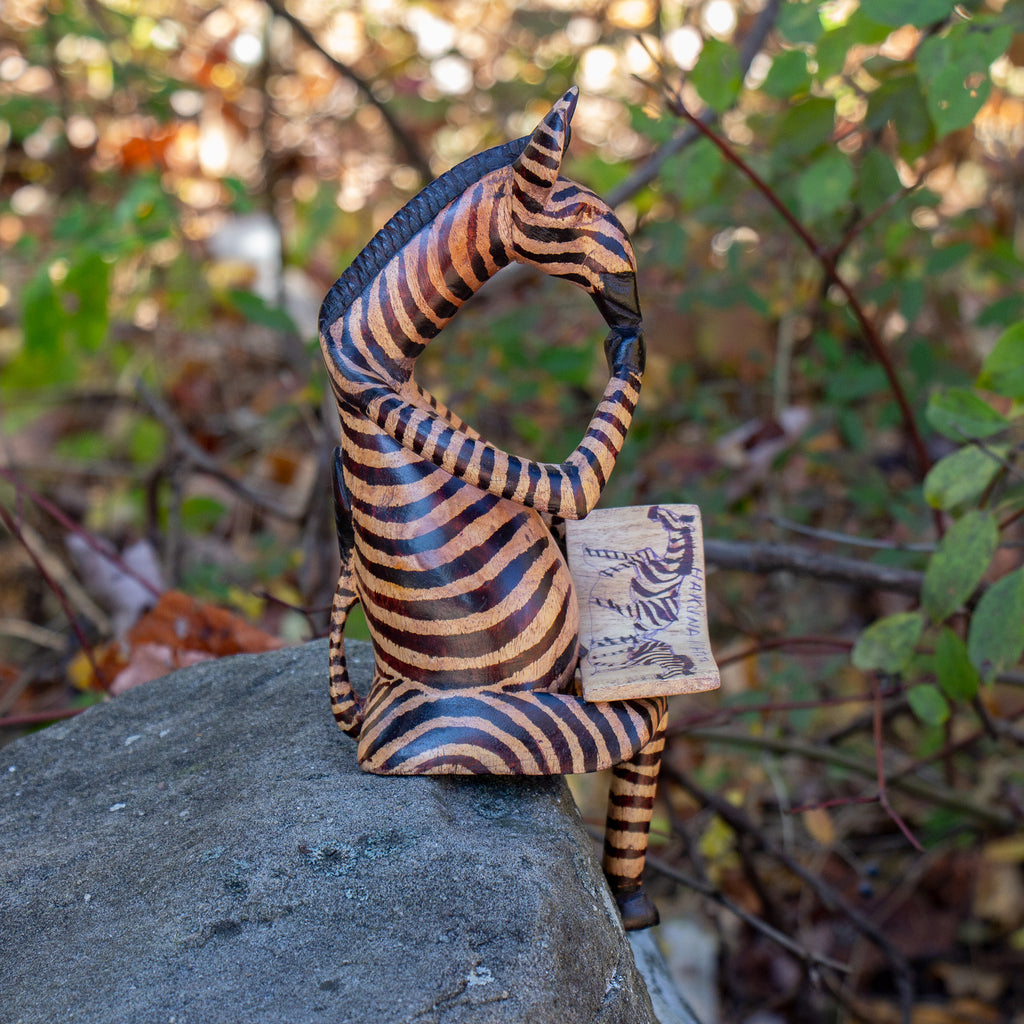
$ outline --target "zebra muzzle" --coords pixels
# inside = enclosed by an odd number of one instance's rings
[[[600,287],[592,293],[592,297],[608,326],[614,330],[625,328],[637,329],[641,321],[641,315],[637,288],[636,275],[631,271],[600,273]]]
[[[645,364],[645,346],[642,332],[638,327],[613,327],[604,342],[604,347],[609,369],[612,376],[624,379],[631,373],[639,377],[643,375]]]

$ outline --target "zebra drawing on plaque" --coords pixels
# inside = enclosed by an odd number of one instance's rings
[[[649,509],[648,518],[659,523],[667,533],[667,546],[662,556],[649,546],[632,552],[586,547],[583,554],[592,562],[609,562],[614,563],[601,570],[600,577],[611,578],[628,569],[632,571],[627,591],[618,599],[597,593],[599,587],[595,586],[590,596],[590,602],[597,607],[610,609],[630,623],[632,631],[626,635],[601,639],[587,652],[595,671],[609,671],[632,667],[657,667],[659,680],[693,673],[695,665],[690,657],[675,652],[669,644],[656,636],[679,621],[682,604],[682,590],[694,566],[693,518],[656,505]]]
[[[667,680],[693,674],[695,667],[693,660],[687,654],[678,654],[667,642],[660,640],[638,639],[632,635],[614,638],[603,638],[593,644],[588,653],[592,667],[597,672],[619,672],[626,669],[657,668],[654,678],[658,680]]]
[[[658,918],[640,883],[664,735],[666,704],[663,696],[588,703],[578,694],[579,608],[568,568],[546,518],[578,519],[592,510],[617,461],[639,394],[644,357],[634,255],[628,237],[611,209],[593,193],[559,175],[578,95],[575,87],[556,102],[532,135],[474,156],[427,186],[381,229],[329,291],[320,310],[320,343],[341,419],[342,446],[334,454],[334,489],[341,568],[331,618],[329,676],[332,711],[340,728],[357,740],[360,767],[377,774],[545,774],[589,772],[613,766],[603,865],[627,927],[646,927]],[[416,360],[470,296],[505,265],[519,261],[587,290],[611,330],[605,342],[610,378],[581,443],[562,464],[536,463],[496,448],[412,380]],[[358,600],[365,613],[374,650],[375,672],[366,698],[354,693],[346,669],[343,632],[348,614]]]

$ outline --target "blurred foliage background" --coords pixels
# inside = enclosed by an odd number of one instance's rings
[[[789,0],[501,0],[497,2],[81,0],[5,0],[0,62],[0,718],[5,739],[196,659],[308,639],[324,630],[337,563],[327,466],[338,428],[314,336],[319,299],[378,227],[432,177],[474,152],[525,133],[572,82],[582,87],[567,173],[615,203],[637,246],[649,353],[644,398],[604,504],[697,502],[704,512],[713,638],[724,673],[719,694],[677,700],[655,837],[655,884],[663,909],[662,938],[678,978],[691,977],[685,950],[708,949],[704,982],[685,981],[705,1020],[1022,1021],[1024,965],[1024,572],[1021,568],[1024,354],[1024,9],[1005,0]],[[421,361],[422,382],[495,443],[514,451],[560,461],[577,442],[603,386],[602,324],[585,296],[530,274],[507,270],[475,297]],[[582,782],[575,790],[586,815],[599,819],[603,795]]]

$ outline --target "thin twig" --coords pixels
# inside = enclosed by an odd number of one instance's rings
[[[886,199],[867,215],[858,218],[842,238],[830,249],[829,254],[836,264],[853,241],[881,216],[907,198],[919,189],[923,183],[927,173],[923,170],[917,177],[914,182],[889,195]]]
[[[905,1014],[913,1004],[913,982],[909,964],[878,927],[817,874],[808,870],[793,856],[773,842],[741,809],[722,797],[697,785],[691,777],[667,763],[662,769],[665,774],[695,798],[698,803],[710,808],[737,833],[749,835],[765,853],[777,860],[792,873],[812,889],[827,908],[840,910],[863,935],[880,949],[893,966]]]
[[[426,182],[434,177],[429,163],[413,137],[403,128],[387,105],[376,96],[371,85],[350,67],[328,52],[303,22],[289,11],[279,0],[266,0],[274,15],[288,22],[304,42],[323,56],[338,74],[352,82],[369,103],[379,111],[393,136],[405,152],[407,159]]]
[[[779,637],[760,639],[750,647],[736,653],[721,656],[716,659],[719,666],[731,664],[769,651],[794,647],[807,647],[833,649],[848,651],[853,648],[855,641],[850,639],[823,635],[791,635]],[[859,700],[864,698],[851,698]]]
[[[23,713],[0,716],[0,729],[24,727],[29,727],[54,721],[61,720],[77,716],[93,705],[80,707],[67,707],[44,711]]]
[[[0,636],[16,637],[43,648],[63,652],[66,647],[66,640],[62,634],[43,626],[16,618],[5,617],[0,619]]]
[[[749,912],[731,900],[716,888],[693,877],[680,872],[659,857],[648,852],[646,862],[651,868],[682,885],[719,904],[751,927],[779,945],[808,966],[823,967],[845,974],[851,970],[848,965],[832,958],[811,952],[761,918]]]
[[[102,686],[105,680],[96,661],[92,646],[81,627],[63,589],[48,571],[44,563],[26,538],[18,523],[5,506],[0,503],[0,518],[10,533],[22,546],[34,564],[44,582],[58,600],[98,683]]]
[[[69,533],[80,537],[87,546],[107,561],[117,566],[118,570],[138,583],[154,597],[159,598],[162,592],[153,582],[138,572],[121,557],[112,546],[105,545],[102,541],[66,515],[60,508],[25,484],[16,474],[0,466],[0,477],[8,481],[13,487],[54,519]]]
[[[765,516],[760,518],[784,530],[800,534],[815,539],[858,547],[914,553],[933,553],[937,546],[933,543],[904,543],[861,537],[841,532],[811,527],[780,516]]]
[[[688,127],[679,131],[616,187],[610,190],[606,197],[608,204],[614,208],[633,197],[658,176],[664,163],[700,138],[700,133],[694,128]],[[769,0],[760,13],[757,20],[741,47],[739,56],[740,78],[744,79],[754,59],[762,48],[775,23],[782,5],[781,0]],[[701,116],[705,124],[713,124],[720,116],[709,108]]]
[[[917,852],[924,853],[923,848],[906,824],[892,806],[889,800],[883,752],[882,706],[881,691],[877,673],[871,673],[874,694],[873,717],[873,730],[877,786],[879,803]]]
[[[818,710],[850,704],[865,704],[873,698],[869,693],[817,698],[805,700],[768,702],[757,704],[745,704],[721,706],[706,711],[680,716],[674,713],[667,728],[667,736],[690,735],[696,726],[708,726],[713,722],[721,719],[732,720],[749,714],[767,716],[809,710]],[[718,658],[717,662],[719,666],[729,663],[732,659]],[[742,657],[750,656],[750,652],[743,652]],[[887,697],[893,695],[888,692],[883,695]]]
[[[841,768],[855,774],[870,778],[876,775],[876,769],[870,760],[809,743],[763,735],[755,735],[727,730],[697,728],[686,731],[687,739],[713,743],[720,743],[783,755],[795,755],[811,761]],[[962,795],[913,777],[892,778],[888,781],[890,786],[918,799],[959,813],[990,826],[1008,831],[1019,827],[1020,823],[1016,817],[997,808],[973,802]]]
[[[223,469],[215,460],[192,439],[167,404],[143,382],[139,381],[137,386],[141,400],[148,410],[169,433],[174,444],[185,459],[198,471],[213,477],[223,483],[237,495],[267,514],[289,522],[297,522],[301,514],[286,508],[267,496],[258,493]]]

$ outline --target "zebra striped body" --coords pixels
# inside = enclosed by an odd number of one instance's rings
[[[659,505],[651,506],[648,517],[661,523],[668,533],[666,553],[659,557],[650,549],[629,553],[587,548],[586,553],[591,556],[619,562],[619,566],[604,571],[609,573],[631,566],[634,574],[629,586],[629,603],[621,605],[610,599],[597,598],[595,604],[609,608],[633,622],[635,636],[650,638],[676,621],[680,612],[680,593],[686,578],[693,569],[694,549],[692,530],[688,520]]]
[[[543,515],[577,519],[593,508],[616,462],[638,398],[643,357],[632,248],[612,212],[593,193],[557,176],[577,95],[572,90],[558,102],[532,136],[482,154],[442,177],[388,223],[333,287],[320,312],[320,340],[341,417],[343,443],[335,459],[335,492],[342,566],[331,619],[331,705],[339,725],[357,739],[361,767],[380,774],[543,774],[588,772],[629,760],[663,742],[664,698],[588,705],[576,692],[579,612],[568,569]],[[536,463],[504,452],[484,440],[412,380],[415,360],[469,297],[497,271],[515,259],[573,281],[590,291],[612,330],[605,344],[612,375],[582,441],[561,465]],[[364,609],[375,651],[375,676],[365,704],[351,690],[345,668],[342,632],[346,616],[357,599]],[[621,832],[627,871],[610,871],[625,893],[639,890],[634,820],[649,821],[649,807],[634,815],[627,798],[610,811],[609,843]]]

